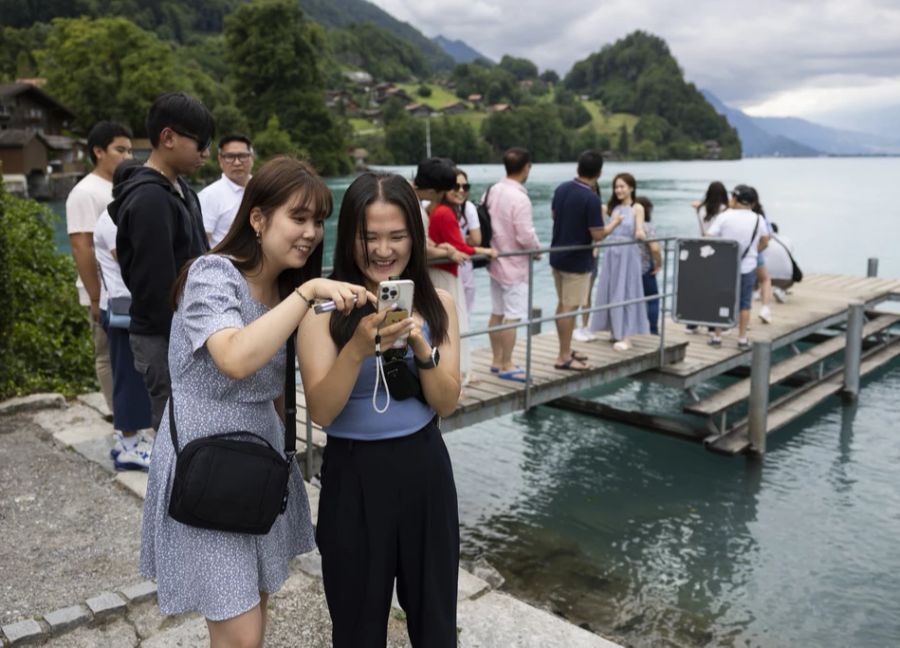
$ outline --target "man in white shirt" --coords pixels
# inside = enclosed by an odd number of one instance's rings
[[[738,347],[742,349],[751,348],[747,335],[754,284],[756,279],[757,257],[760,244],[764,248],[769,239],[768,227],[763,218],[751,209],[758,201],[757,191],[748,185],[737,185],[732,192],[729,209],[721,213],[714,223],[707,231],[707,235],[737,241],[739,246],[740,262],[740,307]],[[713,346],[721,346],[720,330],[716,329],[709,342]]]
[[[245,188],[251,177],[254,160],[254,155],[251,140],[242,134],[229,134],[221,138],[218,145],[217,161],[223,172],[220,179],[206,187],[198,194],[205,228],[211,248],[217,245],[226,235],[235,217],[241,202]]]
[[[132,157],[132,133],[128,128],[113,122],[104,121],[96,124],[88,134],[87,148],[95,169],[75,185],[66,200],[66,222],[72,253],[78,272],[76,284],[80,302],[88,311],[95,352],[95,371],[108,407],[112,412],[112,375],[109,359],[107,337],[100,323],[101,282],[93,248],[93,233],[99,216],[112,200],[112,183],[113,173],[120,163]]]

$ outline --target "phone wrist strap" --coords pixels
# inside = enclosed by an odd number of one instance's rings
[[[381,336],[376,333],[375,340],[375,384],[372,399],[373,408],[377,413],[382,414],[386,412],[390,404],[390,393],[384,372],[383,361],[383,357],[381,349]],[[386,401],[383,408],[379,408],[377,404],[377,396],[379,385],[383,381],[386,394]]]

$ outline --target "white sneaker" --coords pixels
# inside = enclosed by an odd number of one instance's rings
[[[770,324],[772,322],[772,318],[769,306],[763,306],[759,313],[759,317],[762,322],[766,324]]]
[[[621,340],[613,343],[613,349],[617,351],[627,351],[631,349],[631,344],[625,340]]]
[[[776,300],[780,303],[785,303],[787,299],[787,294],[783,288],[777,287],[773,287],[773,295]]]
[[[576,328],[573,332],[572,339],[579,342],[589,342],[594,341],[598,338],[586,328]]]
[[[135,447],[129,450],[121,451],[114,460],[114,465],[116,470],[140,470],[147,471],[149,468],[152,450],[152,445],[146,438],[142,438]]]

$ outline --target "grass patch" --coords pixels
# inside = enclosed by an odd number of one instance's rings
[[[449,104],[454,103],[461,100],[457,96],[440,85],[428,83],[424,84],[431,90],[431,95],[427,97],[420,97],[417,92],[418,88],[423,84],[415,83],[402,83],[397,85],[406,91],[415,103],[422,103],[434,109],[439,109]]]
[[[582,105],[586,108],[591,115],[593,121],[582,127],[582,130],[586,129],[592,125],[596,132],[609,135],[616,135],[624,124],[628,132],[632,132],[639,118],[633,114],[625,113],[614,113],[606,115],[598,102],[592,101],[581,101]]]

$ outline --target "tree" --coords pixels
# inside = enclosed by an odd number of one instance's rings
[[[173,46],[159,40],[154,34],[144,31],[125,18],[74,18],[54,20],[44,48],[36,53],[41,75],[47,78],[47,91],[76,113],[76,126],[85,131],[99,120],[110,119],[127,124],[138,134],[144,134],[147,110],[156,97],[165,92],[179,90],[198,95],[205,101],[210,95],[223,96],[220,85],[215,83],[195,65],[178,65]],[[202,84],[207,92],[198,94],[195,84]]]
[[[625,125],[626,124],[622,124],[619,131],[617,146],[617,150],[622,156],[627,156],[629,152],[629,140],[628,131]]]
[[[518,80],[535,79],[538,75],[538,67],[531,61],[524,58],[518,58],[507,55],[503,55],[498,67],[510,73]]]
[[[301,150],[291,139],[290,133],[281,128],[277,115],[272,114],[267,121],[265,129],[257,132],[254,138],[254,148],[260,161],[264,161],[278,155],[289,155],[297,157],[307,157],[306,152]]]
[[[560,79],[558,73],[553,70],[547,70],[541,74],[540,79],[546,83],[552,85],[559,83]]]
[[[71,286],[77,276],[71,256],[60,254],[55,245],[53,221],[56,217],[47,208],[34,201],[14,197],[5,192],[0,183],[0,303],[4,304],[0,312],[0,399],[41,391],[59,391],[71,396],[94,388],[93,353],[87,318]]]
[[[270,116],[275,115],[280,125],[290,136],[291,140],[308,151],[311,162],[322,174],[329,175],[345,173],[350,169],[342,126],[326,107],[323,100],[324,86],[318,66],[319,53],[325,45],[322,30],[305,19],[296,2],[292,0],[254,0],[239,8],[225,20],[226,55],[230,66],[238,105],[248,117],[252,128],[258,132],[264,129]]]

